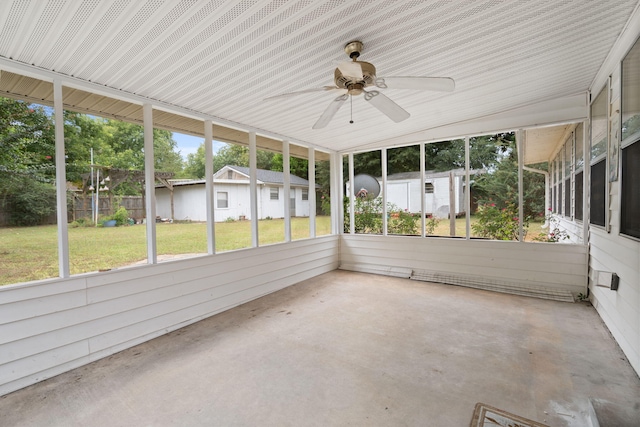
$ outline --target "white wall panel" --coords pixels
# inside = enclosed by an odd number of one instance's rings
[[[327,236],[271,246],[122,269],[96,274],[88,274],[72,278],[0,287],[0,310],[3,322],[0,326],[0,391],[1,395],[161,335],[230,308],[338,267],[338,236]]]
[[[640,242],[611,233],[607,233],[601,229],[592,227],[590,239],[590,290],[592,303],[619,344],[636,372],[640,372]],[[606,287],[598,286],[598,277],[601,273],[606,280],[600,280],[600,284],[605,286],[610,273],[616,273],[620,279],[618,291],[613,291]]]
[[[586,293],[587,274],[586,257],[586,247],[581,245],[569,245],[546,243],[529,243],[441,238],[430,238],[363,236],[343,235],[341,239],[341,263],[346,264],[387,266],[409,268],[416,270],[426,270],[443,274],[484,277],[488,280],[505,281],[517,287],[543,287],[566,290],[575,294]]]

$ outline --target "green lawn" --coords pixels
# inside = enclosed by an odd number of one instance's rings
[[[146,227],[142,225],[107,228],[97,227],[69,228],[70,268],[72,274],[111,269],[146,261]],[[0,228],[0,285],[49,278],[58,276],[57,238],[57,226],[37,226],[39,227]],[[182,254],[203,254],[207,252],[206,223],[158,223],[156,229],[157,252],[160,259]],[[216,252],[221,252],[251,247],[251,221],[246,221],[215,223]],[[284,219],[259,221],[260,246],[284,241]],[[292,240],[309,237],[309,218],[292,218]],[[316,232],[317,236],[330,234],[330,217],[320,215],[316,220]],[[433,235],[449,236],[449,221],[441,220]],[[540,223],[531,223],[526,241],[543,231]],[[465,218],[458,218],[456,222],[456,235],[465,236]]]
[[[142,225],[106,228],[92,227],[69,228],[70,269],[72,274],[111,269],[146,261],[146,227]],[[58,277],[57,226],[38,226],[32,227],[0,228],[0,285],[48,278]],[[183,254],[203,254],[207,252],[207,240],[206,223],[158,223],[156,229],[157,252],[159,257]],[[251,221],[246,221],[215,223],[216,252],[220,252],[251,247]],[[284,241],[284,219],[279,219],[259,221],[260,244],[264,245]],[[309,218],[292,218],[292,240],[309,237]],[[330,234],[330,217],[318,216],[316,220],[316,236]]]

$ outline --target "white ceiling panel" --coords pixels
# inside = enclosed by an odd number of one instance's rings
[[[0,4],[0,56],[15,61],[148,98],[329,149],[346,150],[387,142],[431,129],[444,127],[547,101],[585,93],[638,4],[638,0],[594,1],[556,0],[460,0],[450,1],[428,0],[272,0],[268,1],[122,0],[3,0]],[[361,40],[365,45],[360,59],[375,64],[378,76],[445,76],[455,79],[456,87],[453,93],[384,89],[384,93],[412,115],[406,122],[394,123],[359,96],[344,105],[325,129],[315,130],[311,127],[336,95],[328,91],[264,101],[274,95],[333,84],[333,73],[338,63],[348,59],[342,48],[351,40]]]

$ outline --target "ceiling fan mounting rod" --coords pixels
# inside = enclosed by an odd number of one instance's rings
[[[360,41],[355,40],[357,41],[352,41],[346,44],[344,48],[345,51],[348,56],[354,60],[352,61],[356,61],[360,54],[363,49],[363,43]]]

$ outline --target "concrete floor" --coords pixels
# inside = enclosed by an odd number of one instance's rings
[[[626,422],[639,421],[640,381],[593,308],[585,303],[563,303],[445,285],[335,270],[86,366],[0,398],[0,425],[10,426],[468,426],[477,401],[553,426],[588,426],[590,397],[611,409]]]

